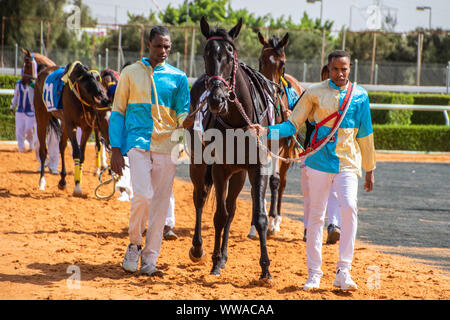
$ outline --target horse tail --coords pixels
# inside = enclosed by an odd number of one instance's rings
[[[56,117],[52,116],[51,117],[49,123],[49,125],[47,129],[48,130],[47,132],[48,134],[50,130],[52,130],[56,133],[58,137],[61,137],[62,135],[62,129],[58,119]]]

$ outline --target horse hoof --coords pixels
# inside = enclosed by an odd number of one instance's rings
[[[73,192],[73,196],[77,197],[81,197],[82,196],[82,192],[81,188],[79,184],[75,184],[77,185],[75,186]]]
[[[220,274],[220,269],[217,265],[216,267],[212,267],[214,268],[212,269],[210,275],[212,275],[218,277],[222,274]]]
[[[253,240],[257,240],[258,238],[256,230],[256,227],[253,225],[252,225],[248,235],[246,236],[249,238]]]
[[[267,239],[270,239],[275,238],[277,232],[274,230],[268,230],[267,235]]]
[[[203,261],[204,259],[204,250],[202,249],[201,248],[200,257],[195,256],[194,251],[195,250],[194,247],[191,247],[189,251],[189,257],[193,263],[199,263]]]
[[[58,184],[58,189],[61,190],[65,190],[66,188],[66,184],[64,183],[65,184],[59,183]]]
[[[274,281],[272,277],[268,274],[265,276],[261,276],[261,278],[259,280],[260,285],[266,287],[273,287],[274,283]]]
[[[44,177],[43,176],[40,180],[39,185],[39,190],[45,190],[45,188],[46,182]]]

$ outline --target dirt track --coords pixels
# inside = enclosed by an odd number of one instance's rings
[[[172,299],[176,300],[193,299],[236,299],[251,300],[264,299],[287,300],[316,299],[450,299],[450,278],[439,269],[420,264],[415,260],[395,255],[384,254],[373,246],[357,241],[352,274],[359,287],[359,291],[352,293],[341,293],[332,286],[335,266],[338,256],[338,247],[334,245],[323,245],[323,276],[320,290],[308,293],[303,291],[302,287],[307,277],[305,245],[300,236],[303,231],[303,223],[284,217],[281,231],[276,238],[268,241],[268,249],[271,262],[270,270],[275,282],[272,288],[261,287],[257,281],[260,271],[259,262],[259,243],[246,238],[250,223],[251,202],[240,200],[231,229],[227,267],[219,278],[209,275],[213,243],[212,204],[207,204],[203,221],[204,246],[207,256],[205,264],[195,265],[189,260],[188,253],[193,235],[194,215],[191,184],[177,179],[175,184],[176,206],[176,233],[180,236],[178,240],[163,242],[162,251],[157,265],[165,271],[165,277],[153,279],[125,273],[120,266],[128,241],[127,233],[129,202],[121,202],[114,199],[107,201],[95,199],[93,191],[99,180],[94,176],[94,156],[93,147],[89,146],[83,179],[83,185],[86,198],[73,198],[71,192],[73,188],[71,150],[69,146],[66,155],[68,166],[68,191],[59,191],[56,185],[59,177],[47,174],[47,191],[39,191],[37,187],[38,178],[37,163],[32,153],[17,153],[15,145],[0,144],[0,199],[0,299]],[[386,159],[398,161],[402,159],[428,161],[423,155],[384,155],[378,157],[379,162]],[[80,289],[76,288],[76,282],[71,281],[71,270],[80,270]],[[437,161],[450,162],[450,156],[437,154]],[[379,273],[372,271],[378,268]]]

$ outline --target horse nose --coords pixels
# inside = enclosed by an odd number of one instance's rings
[[[101,103],[103,107],[108,107],[110,104],[110,100],[106,98],[102,98]]]
[[[226,102],[226,98],[222,95],[218,94],[211,94],[208,100],[208,104],[212,113],[219,113],[223,108]]]

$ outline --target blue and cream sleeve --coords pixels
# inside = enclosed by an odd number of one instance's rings
[[[177,123],[180,127],[187,116],[189,112],[190,104],[190,93],[189,89],[188,80],[186,76],[184,76],[186,75],[182,76],[177,89],[177,93],[176,97],[175,106],[177,121]]]
[[[356,139],[361,151],[362,163],[361,162],[362,167],[366,172],[374,170],[376,167],[376,154],[374,145],[374,141],[373,130],[370,111],[370,105],[367,93],[365,98],[362,102],[360,106],[360,123],[356,137]]]
[[[111,147],[118,147],[120,148],[123,144],[126,136],[125,131],[125,121],[127,104],[128,104],[130,86],[129,85],[129,77],[125,71],[121,76],[118,82],[114,98],[112,110],[111,115],[109,121],[109,136]]]
[[[280,139],[294,135],[297,131],[296,127],[288,120],[282,123],[270,126],[269,125],[268,139],[272,140],[279,139]]]

